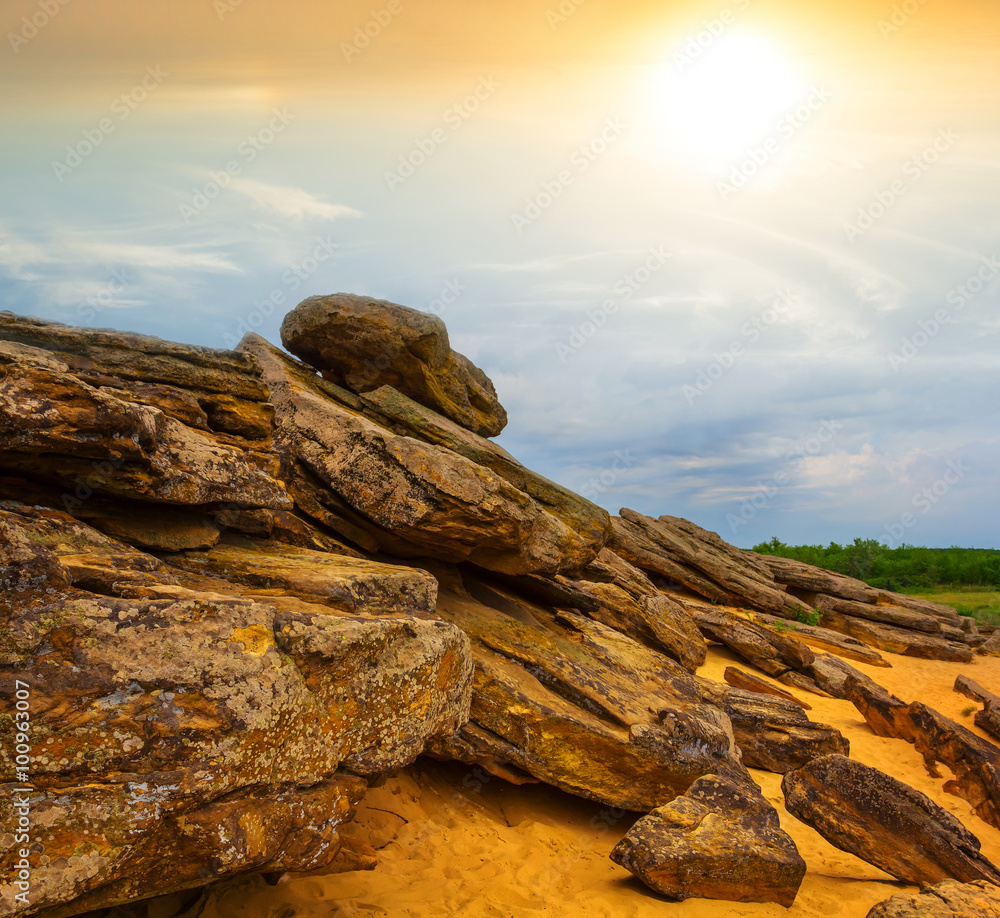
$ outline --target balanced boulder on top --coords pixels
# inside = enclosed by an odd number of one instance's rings
[[[481,436],[497,436],[507,424],[507,417],[490,379],[467,358],[451,349],[445,324],[438,317],[386,301],[348,294],[308,297],[286,316],[280,329],[283,347],[335,382],[356,393],[370,392],[386,384]]]

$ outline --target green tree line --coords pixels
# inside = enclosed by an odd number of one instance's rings
[[[891,581],[891,589],[928,588],[943,584],[951,586],[1000,586],[1000,550],[951,547],[946,549],[927,548],[904,544],[894,549],[873,539],[854,538],[853,543],[842,545],[832,542],[827,546],[817,545],[789,546],[774,537],[753,547],[755,552],[789,558],[866,581],[873,586],[884,587]]]

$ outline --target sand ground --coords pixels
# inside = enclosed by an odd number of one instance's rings
[[[270,888],[259,878],[239,880],[214,888],[207,901],[190,910],[189,918],[352,918],[356,916],[506,918],[514,916],[586,916],[590,918],[766,918],[863,918],[874,903],[911,888],[833,846],[784,811],[779,776],[756,770],[752,773],[780,814],[783,828],[793,837],[809,869],[794,906],[788,910],[773,904],[748,904],[692,899],[679,904],[654,895],[607,856],[637,817],[574,798],[542,785],[513,786],[466,766],[423,760],[369,792],[357,816],[358,831],[380,852],[377,871],[299,878]],[[809,717],[838,727],[850,740],[852,757],[876,767],[923,791],[962,821],[981,840],[984,855],[1000,865],[1000,831],[981,821],[964,801],[941,790],[950,773],[940,765],[941,778],[931,778],[914,748],[903,741],[875,737],[851,703],[791,690],[813,707]],[[985,737],[972,725],[971,702],[952,691],[956,675],[965,673],[1000,694],[1000,658],[979,658],[969,666],[888,655],[891,670],[852,664],[906,701],[919,699]],[[741,663],[729,652],[714,646],[700,674],[722,681],[724,667]]]

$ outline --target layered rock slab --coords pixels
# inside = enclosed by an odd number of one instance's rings
[[[240,349],[257,357],[277,412],[277,442],[289,461],[299,463],[356,515],[355,522],[379,544],[393,554],[425,554],[446,561],[470,561],[488,569],[517,574],[581,569],[594,559],[607,537],[608,518],[602,509],[582,501],[562,517],[491,470],[445,448],[392,432],[331,399],[324,391],[314,375],[262,339],[248,335]],[[314,512],[307,493],[303,510]],[[303,489],[301,480],[299,489],[291,485],[297,501]],[[314,503],[322,503],[323,494],[313,496]]]
[[[905,703],[875,684],[851,679],[845,685],[845,695],[858,709],[875,734],[902,739],[915,745],[933,775],[935,762],[943,762],[955,776],[945,784],[945,790],[963,798],[971,805],[978,816],[991,825],[1000,829],[1000,747],[979,737],[971,731],[922,702]]]
[[[923,794],[878,770],[843,756],[835,755],[817,759],[786,775],[781,783],[787,811],[812,827],[834,845],[857,856],[905,882],[927,887],[948,878],[968,882],[980,880],[1000,884],[1000,871],[980,854],[980,841],[954,817]]]
[[[708,775],[694,783],[684,795],[639,820],[615,848],[610,857],[656,891],[671,898],[681,900],[694,897],[745,902],[775,902],[789,908],[793,903],[807,868],[790,837],[780,827],[777,812],[756,790]]]
[[[508,419],[489,378],[467,358],[451,349],[446,326],[438,317],[382,300],[348,294],[309,297],[286,315],[281,327],[281,341],[288,351],[355,393],[365,393],[387,385],[482,436],[497,436],[505,426]]]
[[[17,679],[31,686],[32,791],[27,795],[34,825],[47,827],[31,840],[32,891],[30,912],[57,908],[68,914],[180,889],[249,870],[313,870],[333,864],[340,845],[337,828],[350,817],[366,783],[341,771],[372,776],[412,762],[432,735],[453,733],[468,719],[472,664],[467,637],[442,621],[337,617],[318,612],[280,612],[262,603],[181,589],[159,561],[120,544],[55,511],[7,508],[0,522],[10,547],[0,554],[0,577],[12,587],[0,603],[0,687],[12,693]],[[121,558],[140,577],[114,589],[181,591],[187,599],[112,598],[70,587],[79,570],[99,569],[80,560],[95,548]],[[0,780],[9,810],[15,784],[13,723],[8,719],[0,725]],[[14,877],[15,846],[4,846],[0,864],[4,878]],[[12,909],[17,888],[0,889],[0,900]]]

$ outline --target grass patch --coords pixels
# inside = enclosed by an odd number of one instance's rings
[[[952,606],[961,614],[1000,627],[1000,591],[990,590],[982,588],[939,588],[928,590],[910,591],[911,594],[930,601]]]

